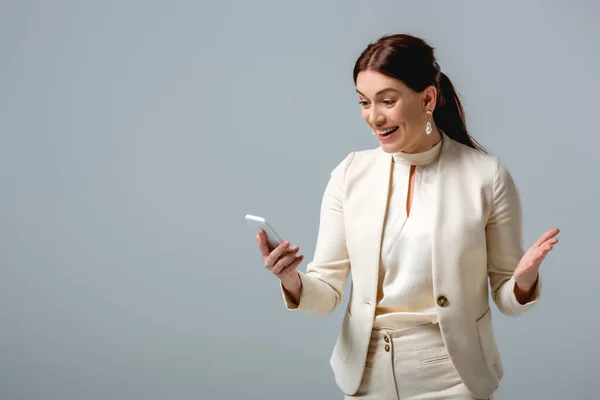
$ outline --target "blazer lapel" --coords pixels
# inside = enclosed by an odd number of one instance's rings
[[[364,286],[368,291],[365,296],[376,304],[382,240],[384,226],[390,192],[391,174],[393,158],[391,154],[384,152],[380,146],[376,151],[376,155],[373,167],[368,170],[371,175],[363,181],[369,182],[370,187],[365,192],[368,197],[368,201],[364,204],[369,204],[368,208],[363,211],[364,218],[362,218],[364,229],[368,236],[364,238],[365,260],[364,265],[369,265],[372,270],[365,274],[366,281]]]
[[[461,271],[458,262],[461,258],[460,253],[462,249],[462,235],[461,228],[465,217],[460,187],[466,177],[460,175],[461,168],[458,167],[456,158],[457,152],[456,144],[444,134],[444,140],[438,164],[437,185],[433,209],[434,214],[432,232],[432,272],[434,295],[436,299],[443,295],[447,300],[448,307],[438,309],[439,322],[443,322],[448,316],[451,311],[471,306],[464,303],[464,297],[460,293],[456,293],[460,280],[456,281]],[[458,319],[457,314],[452,317],[455,324]]]
[[[444,133],[443,136],[443,143],[438,162],[437,171],[437,182],[432,203],[432,210],[433,214],[432,225],[432,243],[431,247],[432,261],[432,275],[434,290],[434,296],[437,296],[436,289],[440,280],[439,271],[442,269],[440,265],[441,259],[443,253],[441,248],[442,246],[441,240],[445,234],[443,230],[444,226],[444,212],[443,208],[444,204],[443,197],[445,182],[443,176],[450,140]]]

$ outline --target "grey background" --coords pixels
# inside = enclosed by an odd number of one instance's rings
[[[463,96],[471,132],[491,153],[498,155],[514,175],[523,199],[526,244],[532,244],[548,227],[561,227],[561,242],[543,264],[543,300],[532,312],[516,320],[494,313],[495,325],[506,372],[497,399],[598,399],[598,262],[598,104],[600,59],[598,52],[600,5],[592,1],[433,2],[410,1],[213,1],[43,1],[5,0],[0,2],[0,399],[341,399],[328,364],[347,298],[331,317],[321,319],[285,311],[275,277],[263,268],[252,231],[242,218],[247,212],[265,216],[305,254],[302,271],[313,255],[322,193],[332,168],[350,151],[378,146],[361,118],[351,78],[352,64],[366,44],[386,33],[407,32],[422,36],[436,47],[439,63]]]

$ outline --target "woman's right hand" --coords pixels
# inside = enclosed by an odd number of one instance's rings
[[[296,255],[299,250],[299,246],[290,247],[290,243],[285,241],[275,248],[272,248],[268,243],[265,231],[260,229],[256,237],[260,251],[263,258],[265,267],[284,283],[292,283],[299,279],[296,269],[302,261],[304,255]]]

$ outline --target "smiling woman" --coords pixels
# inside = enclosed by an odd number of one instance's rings
[[[269,246],[264,232],[260,230],[257,240],[267,268],[279,278],[285,305],[289,309],[320,316],[328,315],[340,304],[346,280],[352,271],[349,302],[331,360],[337,383],[348,399],[490,399],[496,390],[503,375],[503,366],[494,336],[489,300],[489,284],[493,301],[502,313],[512,316],[522,315],[539,301],[541,282],[538,272],[543,259],[557,242],[558,229],[550,229],[525,253],[522,244],[522,220],[520,198],[512,177],[496,157],[486,153],[467,132],[463,110],[453,85],[436,62],[433,49],[422,39],[405,34],[384,37],[368,46],[358,58],[353,73],[362,117],[379,141],[379,148],[351,152],[332,172],[322,200],[319,232],[314,258],[303,273],[296,269],[302,259],[297,246],[290,248],[287,241],[273,249]]]
[[[374,135],[378,136],[385,151],[390,152],[402,151],[408,153],[415,153],[425,150],[442,138],[431,127],[435,120],[435,125],[455,141],[483,151],[483,149],[467,132],[462,105],[450,80],[441,70],[435,58],[434,49],[421,39],[410,35],[391,35],[383,38],[365,49],[355,64],[353,76],[362,109],[362,117],[371,127]],[[417,130],[435,134],[421,143],[417,143],[420,135],[414,135]],[[398,133],[389,134],[393,130]]]

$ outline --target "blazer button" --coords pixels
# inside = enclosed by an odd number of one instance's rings
[[[448,304],[448,299],[444,296],[439,296],[437,299],[437,304],[441,307],[446,307]]]

